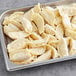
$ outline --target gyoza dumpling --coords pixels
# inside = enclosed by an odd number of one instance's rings
[[[56,8],[54,9],[55,19],[55,23],[53,24],[58,25],[62,23],[62,17],[61,17],[58,9]]]
[[[57,46],[58,52],[60,57],[68,56],[69,55],[68,52],[68,48],[66,40],[63,38],[61,38]]]
[[[19,31],[15,32],[8,32],[7,36],[8,35],[11,39],[16,39],[28,37],[30,34],[28,34],[23,31]]]
[[[21,22],[21,18],[24,14],[24,12],[14,12],[14,13],[7,17],[5,17],[3,24],[3,25],[7,25],[11,23],[12,24],[16,26],[20,29],[22,29],[22,24],[19,22]]]
[[[49,34],[48,36],[43,39],[42,39],[31,41],[28,42],[29,47],[38,47],[43,46],[47,44],[50,38]]]
[[[24,17],[30,21],[31,21],[31,16],[34,12],[33,8],[29,10],[30,11],[25,12]]]
[[[71,6],[57,6],[57,10],[58,9],[61,16],[64,14],[67,14],[69,16],[75,16],[76,14],[76,8]]]
[[[21,22],[22,20],[22,25],[25,32],[30,33],[31,33],[33,29],[32,25],[30,21],[24,17],[22,17]]]
[[[36,40],[28,42],[29,47],[39,47],[45,45],[45,41],[42,39],[38,40]]]
[[[34,8],[30,9],[29,11],[25,12],[24,17],[31,21],[31,17],[34,12],[39,13],[41,11],[40,4],[39,2],[38,5],[35,5]]]
[[[7,34],[10,32],[15,32],[20,31],[20,29],[16,27],[16,26],[12,24],[7,24],[9,25],[6,25],[2,28],[4,28],[4,33]]]
[[[19,22],[21,22],[20,18],[24,15],[24,12],[20,11],[12,13],[9,17],[11,18],[9,19],[14,19]]]
[[[50,59],[52,54],[51,55],[51,50],[49,50],[47,51],[36,59],[34,62],[42,61],[47,60],[49,60]]]
[[[56,38],[59,39],[64,36],[64,28],[62,24],[58,24],[60,25],[57,25],[56,30]]]
[[[7,46],[8,52],[11,52],[17,49],[22,49],[26,47],[26,44],[28,40],[24,38],[20,38],[20,39],[15,40],[8,44]]]
[[[68,14],[67,16],[66,14],[62,16],[62,21],[65,29],[66,28],[71,28],[71,24],[70,19],[68,16]]]
[[[74,9],[72,7],[64,6],[58,6],[57,9],[58,9],[60,14],[62,17],[62,21],[65,28],[71,28],[71,24],[69,16],[74,16],[71,14],[74,14],[73,11],[74,13]],[[65,13],[65,14],[64,15],[64,13]]]
[[[45,48],[41,47],[37,47],[39,48],[34,48],[28,49],[28,53],[29,52],[33,55],[41,55],[45,52]]]
[[[58,53],[56,49],[55,48],[51,46],[50,50],[52,50],[52,58],[57,58],[58,57]]]
[[[31,20],[34,21],[37,26],[38,30],[40,34],[44,32],[44,20],[42,16],[38,13],[34,13],[31,17]]]
[[[26,61],[31,57],[31,54],[25,49],[17,49],[19,50],[15,50],[15,52],[10,53],[9,56],[11,61],[21,62]]]
[[[13,61],[13,63],[18,64],[28,64],[33,62],[37,57],[38,56],[34,55],[32,56],[28,59],[24,61],[16,62],[18,61]]]
[[[47,24],[54,25],[55,20],[54,9],[48,6],[44,8],[43,7],[41,12],[40,13],[41,15],[45,20],[47,22],[49,23]]]

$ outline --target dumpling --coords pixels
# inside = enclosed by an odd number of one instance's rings
[[[12,61],[16,64],[28,64],[33,62],[37,57],[38,56],[34,55],[32,56],[28,59],[24,61]]]
[[[33,29],[32,25],[30,21],[24,17],[21,18],[23,28],[25,32],[30,33],[31,33]]]
[[[59,39],[64,36],[64,29],[63,24],[59,24],[56,28],[56,38]]]
[[[29,41],[28,44],[30,48],[33,47],[38,47],[43,46],[47,44],[50,38],[49,34],[48,36],[43,39],[36,40],[32,41]]]
[[[68,48],[66,40],[63,38],[61,38],[57,46],[58,52],[60,57],[68,56],[69,55],[68,52]]]
[[[43,47],[37,47],[39,48],[34,48],[28,49],[28,53],[29,52],[33,55],[41,55],[45,52],[45,48]]]
[[[8,35],[11,39],[16,39],[28,37],[30,34],[28,34],[23,31],[19,31],[15,32],[8,32],[7,36]]]
[[[9,56],[11,61],[22,62],[28,60],[31,56],[31,54],[25,49],[17,49],[19,50],[15,50],[15,52],[10,53]]]
[[[47,51],[36,59],[33,61],[36,62],[40,61],[49,60],[51,57],[51,50],[49,50]]]
[[[33,8],[28,11],[24,13],[24,17],[30,21],[31,21],[31,16],[34,12]]]
[[[76,14],[76,8],[71,6],[65,6],[67,5],[63,6],[57,6],[57,10],[58,9],[61,16],[65,13],[66,14],[69,16],[75,16]]]
[[[43,7],[41,12],[40,13],[41,15],[45,20],[47,22],[49,23],[47,24],[54,25],[55,19],[54,11],[53,8],[52,8],[48,6],[44,8]]]
[[[16,26],[20,29],[22,29],[22,24],[19,22],[21,22],[21,18],[24,14],[24,12],[14,12],[14,13],[7,17],[6,16],[3,22],[3,25],[8,25],[10,23]]]
[[[50,49],[52,52],[51,56],[52,54],[52,58],[57,58],[59,56],[58,53],[58,52],[55,48],[51,46]]]
[[[39,2],[37,6],[36,4],[33,9],[32,7],[29,11],[25,12],[24,17],[28,19],[30,21],[31,21],[31,17],[34,12],[37,13],[39,13],[41,11],[40,4]]]
[[[20,39],[15,40],[8,44],[7,46],[8,52],[11,52],[17,49],[22,49],[26,47],[26,44],[28,40],[24,38],[20,38]]]
[[[44,20],[42,16],[38,13],[34,13],[31,17],[31,20],[34,21],[37,26],[38,30],[40,34],[44,32]]]
[[[66,28],[71,28],[72,26],[71,27],[70,17],[69,19],[68,15],[63,15],[62,17],[62,21],[65,29]]]
[[[2,28],[4,28],[4,32],[7,36],[8,32],[15,32],[20,31],[20,29],[16,27],[16,26],[12,24],[7,24],[9,25],[6,25]]]

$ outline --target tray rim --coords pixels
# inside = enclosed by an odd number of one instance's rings
[[[29,64],[25,65],[27,64],[23,65],[17,65],[19,66],[15,65],[11,64],[11,63],[8,58],[8,56],[6,52],[7,49],[6,48],[4,36],[1,23],[3,22],[1,21],[4,15],[9,12],[12,11],[14,11],[22,9],[32,8],[34,5],[30,6],[27,6],[23,8],[19,8],[8,10],[2,13],[0,17],[0,32],[1,38],[0,36],[1,41],[1,45],[3,53],[6,66],[7,71],[13,71],[22,69],[27,68],[38,66],[52,63],[59,62],[67,60],[74,59],[76,58],[76,55],[64,57],[62,58],[57,58],[44,61],[33,63]],[[61,0],[63,1],[58,1],[47,3],[43,3],[42,5],[54,4],[58,2],[65,2],[66,0]],[[76,1],[74,0],[67,0],[69,1]]]

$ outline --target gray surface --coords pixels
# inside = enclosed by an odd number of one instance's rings
[[[0,51],[0,76],[74,76],[75,75],[76,76],[76,65],[75,67],[76,63],[76,60],[72,60],[64,62],[57,63],[53,64],[46,65],[33,68],[27,69],[22,70],[13,72],[7,72],[5,66],[3,57],[1,48]],[[4,10],[17,7],[22,7],[30,5],[35,4],[39,2],[42,3],[47,2],[54,1],[56,0],[42,0],[44,1],[38,0],[6,0],[8,1],[4,0],[0,0],[0,10]]]

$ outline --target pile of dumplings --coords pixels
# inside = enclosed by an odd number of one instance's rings
[[[49,6],[41,6],[38,2],[38,5],[36,5],[32,8],[30,10],[26,11],[25,12],[21,11],[14,12],[8,16],[5,17],[3,23],[3,28],[5,35],[9,37],[9,38],[13,40],[11,42],[7,44],[7,48],[9,56],[10,61],[11,61],[16,64],[28,64],[30,63],[42,61],[51,59],[64,57],[66,56],[75,55],[76,53],[76,3],[71,4],[67,5],[57,6],[54,8],[53,8]]]

